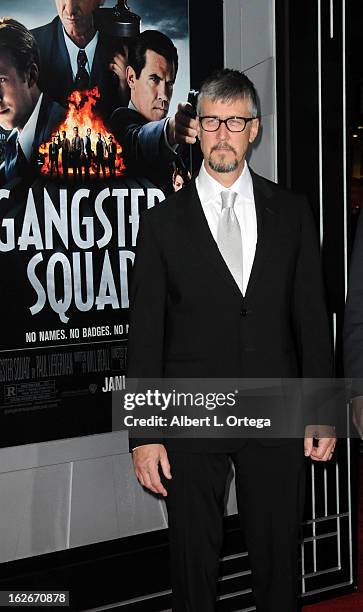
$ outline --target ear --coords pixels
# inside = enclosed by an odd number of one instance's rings
[[[200,139],[201,127],[199,118],[197,115],[196,120],[197,118],[197,124],[196,128],[197,132],[197,137],[199,141]]]
[[[39,69],[38,67],[34,62],[30,67],[28,71],[27,78],[27,80],[29,88],[30,88],[37,84],[39,76]]]
[[[249,138],[249,143],[253,143],[253,142],[257,136],[259,128],[259,119],[257,118],[255,118],[251,123]]]
[[[136,74],[135,71],[132,66],[128,65],[126,68],[126,80],[130,89],[133,90],[135,89]]]

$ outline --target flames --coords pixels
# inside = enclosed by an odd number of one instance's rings
[[[84,91],[74,91],[68,99],[68,109],[66,117],[63,123],[55,130],[53,135],[58,136],[62,131],[66,132],[67,137],[71,143],[73,136],[73,128],[77,125],[79,137],[85,137],[87,128],[91,128],[91,145],[93,153],[93,157],[89,169],[89,175],[96,175],[96,162],[95,155],[97,134],[101,132],[101,136],[108,144],[108,138],[110,133],[102,120],[94,110],[97,102],[100,97],[98,86],[92,89]],[[52,141],[50,141],[39,146],[39,160],[41,174],[46,175],[50,175],[50,171],[51,165],[49,157],[49,147]],[[115,174],[119,176],[123,174],[126,169],[122,157],[122,146],[114,139],[117,148],[115,168],[116,166]],[[59,176],[63,176],[62,159],[61,151],[59,151],[58,162]],[[109,176],[109,171],[106,151],[105,156],[106,175]],[[74,173],[70,162],[68,173],[70,177]],[[52,175],[56,175],[55,168]],[[84,168],[82,172],[84,175]]]

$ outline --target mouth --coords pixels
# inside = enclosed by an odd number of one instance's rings
[[[217,145],[212,148],[211,153],[216,152],[230,152],[234,154],[236,154],[235,150],[231,147],[227,145]]]
[[[166,109],[158,108],[153,108],[153,113],[161,119],[165,118],[167,114],[167,110]]]
[[[227,143],[223,142],[223,143],[221,142],[215,145],[214,145],[213,149],[218,150],[233,150],[233,147]]]
[[[9,113],[7,112],[11,109],[7,108],[3,109],[0,108],[0,115],[5,115],[3,114]]]
[[[80,16],[69,17],[65,16],[67,17],[64,17],[64,20],[70,23],[75,23],[79,21],[80,20]]]

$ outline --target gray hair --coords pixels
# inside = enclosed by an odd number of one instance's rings
[[[205,96],[213,102],[221,101],[226,102],[234,101],[236,99],[245,98],[249,100],[250,104],[250,112],[253,117],[258,117],[258,102],[256,90],[253,84],[246,75],[239,71],[226,68],[215,72],[205,80],[200,88],[197,105],[197,114],[200,114],[202,100]]]

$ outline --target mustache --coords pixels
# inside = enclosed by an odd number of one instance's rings
[[[226,142],[222,141],[218,143],[211,148],[211,154],[213,151],[224,150],[228,150],[232,152],[236,155],[237,155],[237,153],[235,149],[230,145]]]

